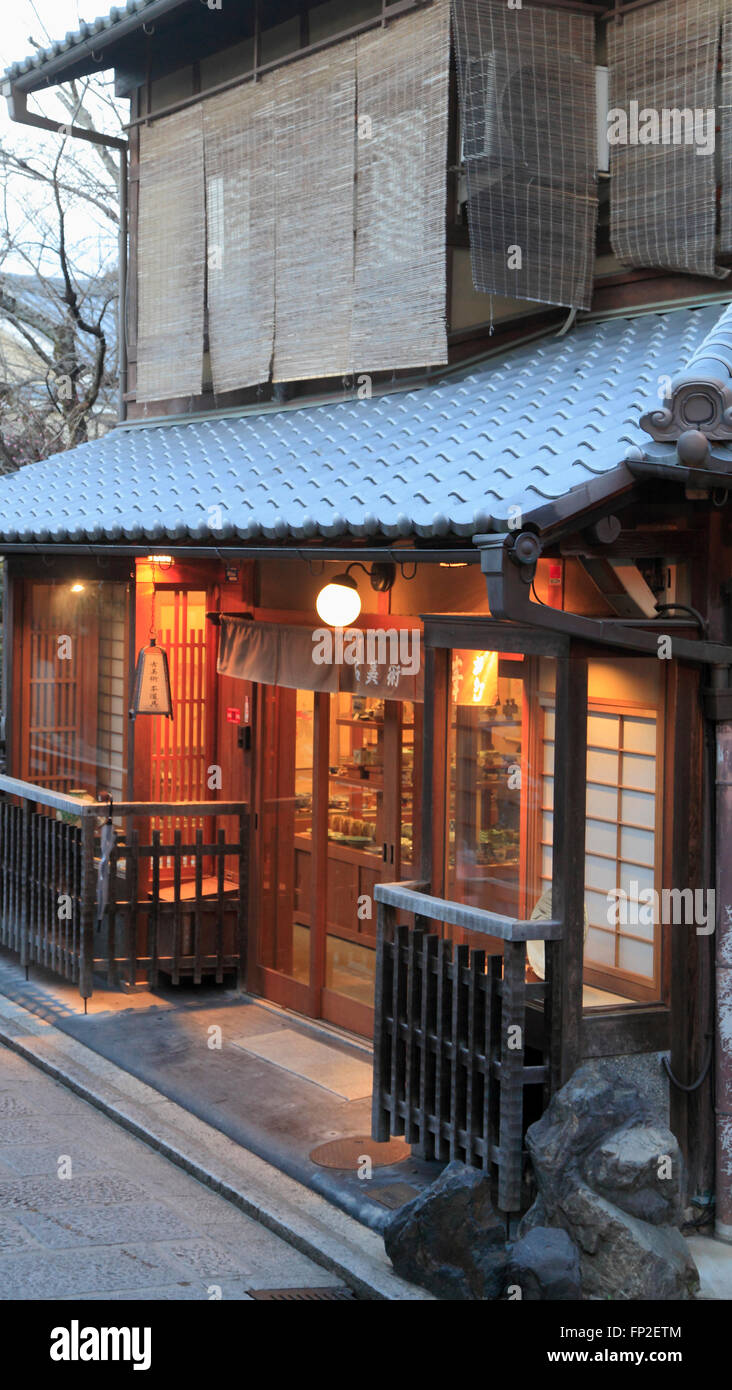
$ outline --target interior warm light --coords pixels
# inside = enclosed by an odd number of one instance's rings
[[[357,617],[361,610],[361,601],[356,582],[347,573],[338,575],[321,589],[316,600],[316,610],[323,621],[334,627],[348,627]]]
[[[78,582],[71,585],[71,593],[80,593],[84,592],[84,587],[85,587],[82,583]]]

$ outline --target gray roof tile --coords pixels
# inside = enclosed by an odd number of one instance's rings
[[[103,438],[0,478],[0,543],[39,540],[61,542],[195,540],[305,540],[316,537],[467,537],[505,524],[511,506],[520,505],[524,516],[619,466],[639,434],[638,415],[659,399],[659,379],[679,372],[718,320],[723,307],[719,304],[583,323],[565,337],[547,337],[419,387],[376,397],[185,422],[117,427]]]
[[[47,48],[40,48],[24,59],[14,63],[5,70],[4,76],[12,81],[36,69],[40,70],[61,54],[69,52],[81,45],[91,36],[112,31],[123,21],[144,11],[156,0],[127,0],[127,3],[112,8],[107,15],[100,16],[89,22],[80,21],[78,31],[68,31],[64,39],[53,41]]]

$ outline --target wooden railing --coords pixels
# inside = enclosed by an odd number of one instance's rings
[[[400,1134],[425,1158],[443,1161],[457,1159],[494,1174],[498,1208],[507,1213],[521,1209],[525,1087],[537,1086],[547,1100],[550,1072],[548,1016],[538,1010],[539,1026],[531,1040],[541,1059],[533,1064],[527,1061],[527,1004],[547,1003],[554,965],[554,949],[562,934],[561,922],[520,920],[430,896],[416,883],[375,886],[378,909],[373,1110],[372,1135],[379,1142]],[[503,940],[502,954],[490,953],[448,940],[428,924],[443,924]],[[526,941],[540,939],[545,941],[546,982],[526,983]],[[415,925],[396,924],[397,911],[411,914]]]
[[[18,954],[24,967],[39,963],[76,984],[85,1001],[92,994],[94,972],[105,973],[110,984],[158,983],[159,973],[166,970],[175,984],[186,973],[198,983],[206,972],[221,980],[226,971],[242,972],[245,955],[248,888],[249,813],[246,804],[218,802],[116,802],[111,809],[118,837],[109,857],[105,906],[100,910],[101,827],[110,815],[110,803],[85,801],[0,774],[0,943]],[[239,834],[229,842],[223,829],[205,840],[202,828],[195,831],[195,843],[183,842],[181,830],[174,830],[172,843],[164,843],[160,829],[140,830],[160,816],[190,824],[192,818],[235,817]],[[170,883],[161,884],[161,864],[171,868]]]

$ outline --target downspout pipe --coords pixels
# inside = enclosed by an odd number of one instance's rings
[[[526,530],[506,535],[479,535],[474,537],[474,543],[480,552],[482,570],[486,577],[490,611],[493,618],[549,631],[579,640],[617,647],[629,651],[658,656],[658,637],[673,634],[673,655],[679,659],[725,669],[732,666],[732,646],[700,639],[696,640],[678,636],[675,622],[662,618],[646,621],[590,618],[531,601],[531,590],[538,560],[542,552],[542,542],[535,532]]]
[[[127,232],[128,210],[128,143],[125,139],[52,120],[28,110],[27,93],[12,85],[5,84],[3,88],[10,118],[15,123],[64,135],[118,151],[119,155],[118,189],[119,193],[119,241],[117,334],[118,342],[118,424],[126,419],[126,397],[128,372],[126,307],[128,262],[128,243]]]

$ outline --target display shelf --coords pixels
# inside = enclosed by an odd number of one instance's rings
[[[341,775],[331,773],[329,776],[329,782],[346,787],[354,787],[363,790],[383,790],[383,776],[380,778],[374,778],[370,776],[361,776],[345,777]]]

